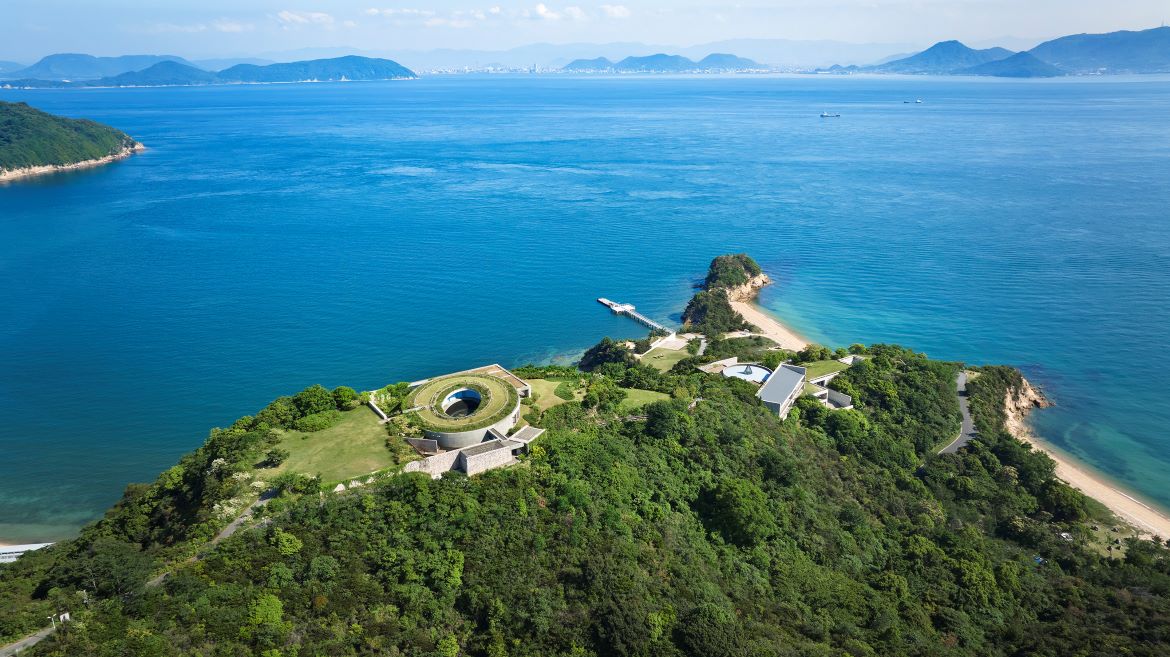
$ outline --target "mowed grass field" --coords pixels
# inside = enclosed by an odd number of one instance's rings
[[[620,410],[626,412],[635,410],[655,401],[668,400],[670,396],[660,392],[629,388],[622,388],[627,394],[627,396],[620,406]]]
[[[399,461],[395,454],[387,446],[388,433],[375,413],[364,404],[353,410],[344,412],[340,421],[335,425],[319,432],[307,433],[296,431],[286,431],[278,447],[289,451],[290,455],[280,467],[270,471],[275,473],[296,472],[312,476],[320,475],[325,483],[339,482],[397,465]]]
[[[641,357],[641,362],[662,371],[669,371],[675,364],[691,355],[686,349],[676,350],[669,350],[658,348],[648,352]]]
[[[557,380],[537,379],[533,379],[528,381],[538,398],[534,405],[540,410],[544,411],[564,403],[567,401],[555,395],[555,390],[561,382]],[[574,397],[578,402],[583,396],[583,391],[576,391]]]

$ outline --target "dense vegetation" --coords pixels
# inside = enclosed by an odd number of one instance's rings
[[[688,329],[702,333],[710,337],[716,337],[728,332],[753,328],[731,305],[727,290],[745,285],[753,278],[761,274],[762,270],[756,261],[746,254],[719,255],[711,262],[701,290],[689,301],[682,315],[684,324]]]
[[[12,103],[0,101],[0,171],[47,165],[66,165],[84,161],[98,159],[119,153],[135,145],[135,141],[124,133],[113,128],[88,120],[69,119],[52,115],[33,108],[25,103]]]
[[[721,288],[697,292],[688,303],[683,314],[684,324],[688,329],[709,336],[719,336],[728,332],[751,328],[750,324],[732,307],[726,290]]]
[[[933,456],[958,430],[953,364],[936,362],[896,346],[876,346],[838,382],[856,398],[857,410],[832,412],[805,398],[785,422],[766,412],[746,382],[698,373],[680,364],[671,374],[619,359],[602,359],[587,376],[565,368],[522,368],[521,376],[573,379],[599,391],[590,405],[569,401],[526,416],[548,428],[523,466],[467,477],[403,475],[345,494],[288,496],[269,509],[271,522],[229,537],[196,562],[181,559],[206,523],[200,509],[218,497],[224,471],[263,454],[266,412],[213,433],[207,444],[151,485],[138,487],[78,540],[30,555],[0,570],[0,633],[10,637],[38,627],[49,611],[70,609],[78,621],[35,648],[35,655],[351,655],[484,656],[695,655],[1165,655],[1170,647],[1170,561],[1164,546],[1132,540],[1124,560],[1108,559],[1059,533],[1083,536],[1076,497],[1052,477],[1051,463],[1004,433],[1000,403],[1019,375],[1008,368],[985,368],[969,393],[982,437],[963,454]],[[607,390],[616,385],[670,393],[631,420],[614,411]],[[172,574],[156,587],[143,585],[165,559]],[[319,412],[325,397],[314,390],[304,410]],[[745,341],[724,349],[758,349]]]
[[[745,253],[716,256],[710,264],[704,283],[704,288],[710,290],[721,287],[726,288],[737,287],[747,284],[751,278],[758,276],[762,273],[762,269],[755,260]]]

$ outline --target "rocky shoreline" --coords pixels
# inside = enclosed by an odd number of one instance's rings
[[[9,182],[31,177],[67,171],[77,170],[100,166],[129,157],[135,153],[145,150],[145,146],[135,141],[132,146],[128,146],[116,153],[100,158],[83,161],[66,165],[50,165],[20,168],[9,170],[0,170],[0,183]]]
[[[1037,437],[1027,424],[1028,415],[1035,409],[1053,406],[1052,402],[1045,397],[1043,392],[1022,378],[1022,384],[1017,388],[1008,390],[1004,398],[1005,429],[1016,438],[1047,454],[1056,464],[1056,476],[1081,492],[1101,503],[1145,537],[1158,536],[1164,539],[1170,537],[1170,517],[1119,489],[1103,477],[1092,472],[1047,445]]]

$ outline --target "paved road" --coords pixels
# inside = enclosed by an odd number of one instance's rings
[[[44,629],[17,642],[0,647],[0,657],[10,657],[38,643],[53,632],[53,627]]]
[[[967,377],[966,372],[960,371],[956,378],[956,386],[962,417],[962,424],[959,435],[956,439],[939,451],[940,454],[948,454],[955,453],[977,436],[970,413],[966,387]]]

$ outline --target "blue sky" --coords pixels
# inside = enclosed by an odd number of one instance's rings
[[[30,61],[50,52],[86,52],[94,54],[167,53],[198,57],[236,56],[309,47],[347,46],[367,50],[462,48],[497,50],[535,42],[549,43],[636,41],[655,44],[688,45],[735,38],[829,39],[853,42],[913,43],[926,44],[949,37],[979,43],[1010,36],[1039,40],[1065,34],[1155,27],[1170,16],[1170,4],[1165,0],[1130,0],[1108,3],[1098,0],[765,0],[733,2],[638,0],[569,1],[449,0],[432,1],[344,0],[329,2],[289,0],[0,0],[0,58]]]

